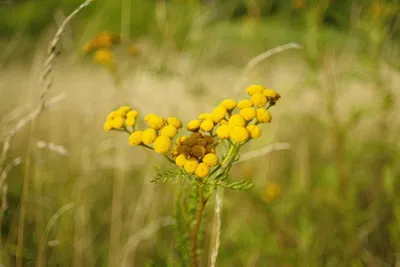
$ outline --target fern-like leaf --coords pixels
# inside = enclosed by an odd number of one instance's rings
[[[234,190],[243,191],[241,190],[246,190],[252,187],[253,185],[250,181],[244,180],[242,178],[242,180],[231,182],[230,183],[225,180],[217,180],[212,183],[207,183],[205,184],[217,186],[225,188],[229,188]]]
[[[159,168],[161,169],[157,169],[157,173],[155,178],[149,182],[154,183],[165,183],[173,179],[179,178],[180,175],[182,175],[182,171],[180,169],[176,168],[167,169],[163,169]]]

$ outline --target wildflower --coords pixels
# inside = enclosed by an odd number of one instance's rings
[[[187,160],[185,155],[184,154],[180,154],[180,155],[176,157],[175,162],[177,166],[182,167],[183,167],[185,163]]]
[[[212,118],[213,118],[211,113],[203,113],[199,115],[198,118],[200,120],[212,120]]]
[[[222,120],[226,115],[227,113],[226,108],[222,106],[219,106],[215,108],[212,113],[212,120],[217,123],[218,122]]]
[[[142,140],[143,143],[147,145],[148,145],[154,142],[154,141],[157,137],[157,134],[155,130],[151,128],[147,128],[149,129],[144,130],[141,136]]]
[[[132,133],[129,137],[129,144],[133,146],[138,145],[142,142],[142,135],[143,131],[136,131]]]
[[[156,130],[161,129],[164,125],[165,123],[163,118],[162,117],[155,114],[149,114],[144,118],[146,122],[149,127],[154,129]]]
[[[270,112],[267,110],[260,108],[256,110],[256,118],[258,122],[263,123],[267,123],[271,122],[272,118]]]
[[[218,161],[218,157],[213,153],[209,153],[205,155],[202,160],[207,166],[212,167],[217,165],[219,160]]]
[[[173,126],[178,129],[180,129],[182,127],[182,123],[178,118],[174,117],[168,117],[167,120],[167,124]]]
[[[134,126],[136,123],[136,119],[133,117],[127,117],[125,121],[125,125],[128,126]]]
[[[228,121],[224,119],[220,121],[220,125],[228,125]]]
[[[113,127],[112,122],[111,120],[107,119],[103,126],[104,131],[108,131],[112,130]]]
[[[259,138],[261,135],[261,130],[259,126],[255,125],[249,125],[248,124],[247,129],[250,133],[250,135],[252,139]]]
[[[251,121],[256,115],[256,111],[252,108],[245,108],[241,110],[240,109],[239,115],[240,113],[240,116],[244,118],[247,121]]]
[[[101,65],[111,65],[114,61],[114,56],[111,50],[109,49],[100,49],[95,52],[94,59],[95,62]]]
[[[236,106],[237,105],[235,100],[231,99],[226,99],[221,102],[220,106],[224,107],[227,110],[233,110]]]
[[[131,110],[127,112],[126,116],[127,118],[131,117],[136,119],[139,114],[140,113],[136,110]]]
[[[124,125],[124,118],[119,116],[116,117],[111,120],[112,127],[115,129],[121,129]]]
[[[189,137],[185,139],[182,143],[184,145],[192,147],[193,146],[197,144],[197,139],[196,137],[192,135],[192,136]]]
[[[176,144],[179,145],[183,145],[183,141],[188,138],[185,136],[181,136],[176,139]]]
[[[203,178],[207,176],[210,172],[210,167],[203,163],[199,163],[201,164],[198,164],[197,169],[196,167],[195,173],[198,177]]]
[[[271,89],[266,89],[262,92],[263,94],[263,95],[271,99],[273,99],[277,98],[278,95],[275,90]]]
[[[275,183],[271,183],[266,186],[264,190],[263,199],[264,201],[269,202],[274,200],[278,198],[281,192],[281,187],[279,184]]]
[[[170,138],[172,138],[176,135],[178,130],[174,126],[170,125],[167,125],[163,127],[160,131],[160,135],[162,135],[166,136]]]
[[[228,139],[230,136],[232,129],[233,128],[229,125],[221,125],[221,126],[217,128],[216,132],[217,136],[221,139]]]
[[[122,106],[118,109],[126,113],[131,110],[131,107],[127,106]]]
[[[107,120],[111,120],[118,116],[121,116],[119,115],[118,115],[116,111],[112,111],[112,113],[111,111],[107,117]]]
[[[199,130],[201,122],[200,120],[194,120],[190,121],[187,125],[187,129],[190,131],[195,132]]]
[[[198,160],[195,158],[189,158],[184,164],[184,168],[187,173],[194,173],[196,170],[199,164]]]
[[[257,93],[263,93],[264,89],[264,86],[260,85],[252,85],[246,88],[246,92],[251,96]]]
[[[171,153],[173,157],[176,157],[180,155],[180,151],[179,153],[181,147],[178,145],[179,146],[175,146]]]
[[[170,149],[172,145],[171,139],[166,136],[162,136],[162,135],[156,138],[153,145],[155,151],[160,154],[166,154]]]
[[[237,143],[241,143],[246,142],[249,138],[249,131],[244,127],[239,126],[233,128],[230,136],[232,140],[236,142]]]
[[[253,102],[251,100],[245,99],[246,100],[242,100],[238,102],[237,107],[240,109],[248,108],[253,106]]]
[[[210,131],[214,128],[214,124],[212,120],[204,120],[200,125],[200,129],[205,132],[209,132]]]
[[[245,126],[246,122],[244,118],[238,114],[236,114],[231,116],[228,122],[229,126],[235,127],[236,126]]]
[[[200,158],[201,158],[205,155],[206,151],[205,147],[198,145],[196,145],[192,147],[191,151],[193,156]]]
[[[251,101],[252,101],[254,106],[259,107],[264,107],[266,105],[267,101],[267,97],[265,96],[261,93],[256,93],[251,96]]]
[[[205,138],[199,138],[197,139],[196,140],[196,144],[202,146],[202,147],[206,147],[208,143],[207,142]]]

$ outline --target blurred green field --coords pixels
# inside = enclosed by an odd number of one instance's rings
[[[244,98],[246,85],[261,84],[275,89],[283,96],[272,110],[273,123],[263,126],[263,137],[252,143],[245,151],[252,151],[273,143],[290,143],[290,149],[278,151],[234,165],[232,180],[250,179],[255,185],[247,191],[223,191],[221,245],[216,266],[400,266],[400,149],[399,145],[400,55],[400,5],[395,1],[195,1],[151,1],[129,0],[115,1],[96,0],[71,21],[59,44],[60,54],[53,69],[53,83],[46,99],[62,94],[66,97],[44,111],[35,123],[22,129],[13,140],[4,166],[0,166],[0,172],[18,156],[23,162],[11,170],[3,183],[2,196],[1,247],[0,266],[16,266],[21,200],[24,181],[28,183],[25,202],[26,214],[21,266],[178,266],[174,252],[174,185],[149,183],[156,176],[155,166],[169,166],[162,158],[138,148],[129,147],[126,137],[116,132],[104,133],[102,124],[111,110],[125,104],[135,107],[143,114],[154,113],[177,116],[186,122],[211,109],[226,97]],[[0,138],[2,146],[9,131],[37,105],[42,87],[40,83],[47,46],[61,22],[81,1],[12,1],[0,4]],[[119,65],[120,85],[116,87],[112,76],[81,50],[85,43],[102,30],[121,34],[122,42],[114,51]],[[201,266],[208,266],[215,201],[207,206],[204,223],[205,233],[201,246]],[[303,44],[303,49],[291,49],[272,56],[244,72],[247,63],[260,53],[289,42]],[[133,44],[139,53],[135,56],[127,56],[127,48]]]

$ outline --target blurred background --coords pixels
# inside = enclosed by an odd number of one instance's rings
[[[238,99],[245,97],[244,89],[251,84],[261,84],[276,90],[283,96],[272,110],[273,123],[263,126],[263,137],[251,143],[245,150],[251,151],[276,142],[290,144],[290,150],[276,151],[235,165],[231,180],[250,179],[255,185],[247,191],[224,191],[223,198],[221,245],[216,266],[400,266],[400,149],[399,145],[400,49],[400,3],[396,0],[286,0],[168,0],[95,0],[69,23],[57,47],[59,54],[53,67],[53,84],[45,98],[58,97],[59,101],[44,110],[34,125],[23,127],[15,136],[1,168],[1,266],[15,266],[17,254],[22,258],[22,266],[176,266],[173,244],[174,185],[149,183],[156,175],[155,166],[168,164],[155,155],[129,146],[125,135],[116,132],[104,133],[102,127],[105,117],[113,109],[125,104],[135,107],[143,114],[154,113],[177,116],[186,122],[211,109],[226,97]],[[0,136],[3,147],[9,133],[21,119],[26,118],[39,103],[39,94],[43,87],[40,81],[49,42],[64,20],[83,0],[0,0]],[[121,43],[113,47],[117,71],[112,71],[93,61],[93,54],[84,53],[83,47],[99,33],[108,31],[121,37]],[[214,199],[208,207],[204,225],[206,233],[202,242],[201,266],[207,266],[212,230]],[[301,45],[303,49],[289,49],[268,58],[250,69],[246,69],[247,63],[258,54],[291,41]]]

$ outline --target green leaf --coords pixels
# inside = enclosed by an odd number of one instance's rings
[[[154,183],[165,183],[171,180],[171,179],[178,178],[182,175],[182,170],[178,168],[164,169],[159,168],[157,171],[156,177],[152,180],[149,182]]]
[[[224,180],[220,180],[216,181],[213,183],[205,183],[208,185],[214,185],[225,188],[229,188],[231,189],[240,191],[249,189],[250,188],[254,185],[249,181],[243,179],[241,180],[229,183]]]

